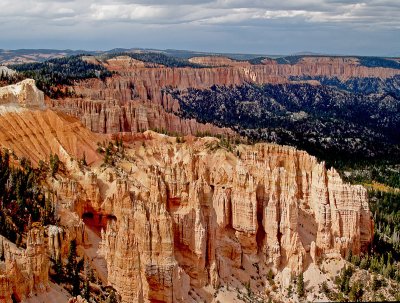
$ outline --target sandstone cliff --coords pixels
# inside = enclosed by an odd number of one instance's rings
[[[35,84],[35,81],[31,79],[27,79],[17,84],[8,86],[0,88],[0,106],[9,105],[17,105],[26,108],[42,108],[45,106],[44,101],[44,94],[42,91],[38,90]]]
[[[130,132],[135,133],[151,129],[154,130],[164,130],[171,133],[184,134],[210,133],[215,134],[233,134],[232,130],[225,128],[220,128],[208,123],[199,123],[194,119],[183,119],[171,112],[166,111],[162,106],[148,102],[133,101],[127,102],[122,102],[115,100],[98,100],[74,98],[74,99],[55,100],[51,102],[55,108],[60,110],[69,115],[79,118],[84,126],[88,129],[94,132],[101,133],[113,134],[121,132]]]
[[[39,227],[33,228],[28,232],[27,241],[27,246],[25,250],[17,247],[0,235],[0,250],[4,256],[4,262],[0,261],[0,302],[9,303],[15,302],[11,298],[19,302],[34,294],[46,291],[48,284],[49,259],[46,253],[46,245],[44,237],[44,229]]]
[[[221,285],[244,285],[254,277],[262,282],[270,269],[278,273],[284,270],[297,273],[327,257],[340,259],[350,251],[358,255],[370,244],[373,236],[373,223],[368,205],[366,190],[362,187],[344,184],[334,169],[327,169],[312,156],[293,148],[269,144],[243,145],[232,146],[232,151],[228,151],[217,139],[208,137],[200,139],[188,136],[185,143],[178,143],[177,139],[149,131],[142,134],[126,136],[124,152],[114,152],[115,166],[99,165],[101,156],[94,151],[96,141],[107,141],[107,136],[94,134],[82,127],[77,119],[50,111],[37,110],[3,114],[0,118],[2,146],[14,150],[18,157],[26,156],[36,163],[51,151],[58,154],[68,169],[55,178],[49,177],[45,184],[52,190],[63,228],[51,226],[46,229],[47,241],[44,240],[45,230],[37,226],[29,232],[26,251],[5,244],[5,263],[0,262],[0,289],[4,294],[2,300],[8,303],[13,295],[22,298],[46,290],[49,257],[66,256],[69,240],[76,238],[85,254],[98,248],[97,242],[88,240],[87,227],[94,231],[93,239],[99,239],[99,257],[91,255],[104,261],[106,269],[95,267],[108,283],[116,289],[124,302],[211,302],[216,289]],[[77,163],[84,150],[90,166],[80,167]],[[260,283],[253,291],[264,292]]]
[[[357,255],[371,243],[373,226],[368,206],[366,192],[363,187],[344,184],[333,169],[328,170],[313,157],[289,147],[265,144],[235,146],[233,153],[218,147],[218,140],[211,138],[196,139],[188,136],[184,144],[176,142],[175,138],[148,132],[143,135],[133,136],[125,148],[125,157],[116,159],[116,167],[91,166],[54,179],[49,185],[54,191],[59,214],[68,230],[67,234],[55,226],[48,229],[48,240],[37,257],[42,259],[66,255],[68,241],[75,237],[80,244],[96,245],[87,241],[84,227],[75,212],[100,236],[99,254],[104,258],[107,269],[105,273],[106,281],[116,289],[124,302],[181,302],[212,301],[214,289],[221,285],[246,284],[251,274],[262,279],[270,268],[278,273],[285,268],[298,273],[321,258],[332,257],[339,259],[351,250]],[[28,284],[14,293],[10,270],[3,273],[1,286],[8,297],[13,293],[26,296],[39,290],[31,290]],[[14,277],[26,277],[18,272]],[[47,279],[40,279],[42,285]],[[254,263],[258,269],[254,272]]]
[[[400,74],[399,70],[387,68],[371,68],[359,65],[358,59],[352,58],[328,57],[305,57],[295,64],[279,64],[275,61],[266,59],[260,65],[251,65],[247,62],[240,62],[221,57],[201,57],[191,58],[192,62],[204,64],[211,67],[203,68],[171,68],[149,63],[141,62],[125,56],[121,56],[109,60],[103,63],[106,68],[116,73],[112,78],[108,78],[104,82],[97,79],[93,79],[77,82],[73,88],[78,98],[51,101],[51,106],[81,119],[84,125],[93,131],[102,133],[131,132],[162,128],[171,132],[177,132],[183,134],[195,134],[199,132],[210,132],[216,134],[229,133],[229,130],[180,118],[175,115],[179,110],[179,104],[168,95],[164,93],[164,89],[170,87],[182,90],[190,88],[208,88],[214,85],[239,85],[247,82],[260,84],[267,83],[288,83],[290,77],[319,76],[330,78],[337,78],[343,81],[355,77],[375,77],[385,79]]]
[[[278,271],[288,267],[295,272],[302,271],[320,258],[328,256],[339,258],[350,250],[357,255],[366,248],[372,240],[373,225],[368,206],[366,191],[363,187],[344,184],[335,170],[328,170],[313,157],[292,148],[265,144],[258,144],[254,146],[238,146],[235,152],[238,156],[221,149],[212,151],[217,143],[214,139],[207,138],[184,144],[173,143],[175,139],[147,132],[143,141],[135,142],[127,152],[127,158],[117,163],[120,179],[110,170],[99,170],[92,178],[91,186],[99,190],[93,202],[85,196],[85,211],[108,218],[102,225],[100,252],[107,261],[109,283],[115,287],[125,302],[193,302],[190,293],[198,293],[208,285],[216,287],[220,284],[230,284],[232,278],[246,283],[246,267],[250,264],[258,264],[260,275],[271,269]],[[205,294],[202,300],[211,301]],[[107,177],[110,173],[116,176]]]
[[[96,144],[101,139],[82,126],[80,122],[62,113],[59,114],[49,110],[43,111],[35,111],[15,112],[0,116],[0,146],[12,150],[20,157],[26,157],[36,164],[41,160],[48,161],[50,153],[57,153],[65,164],[71,163],[70,158],[81,159],[84,155],[89,163],[101,159],[96,152]]]
[[[194,57],[189,59],[189,62],[199,64],[205,66],[250,66],[250,63],[246,61],[239,61],[233,60],[229,58],[221,56],[206,56],[204,57]]]

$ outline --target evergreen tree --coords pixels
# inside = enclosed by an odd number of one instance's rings
[[[88,302],[90,298],[90,287],[89,280],[87,279],[85,279],[83,292],[83,296]]]
[[[80,285],[81,279],[79,274],[83,267],[83,259],[79,261],[77,259],[76,245],[76,241],[72,240],[70,243],[68,258],[68,262],[66,266],[66,272],[68,280],[68,282],[72,285],[72,289],[71,293],[74,297],[80,294]]]
[[[270,285],[273,285],[274,283],[274,275],[272,269],[270,269],[267,274],[267,278],[269,282]]]
[[[54,277],[53,277],[56,283],[59,283],[57,284],[64,282],[64,268],[62,263],[61,258],[57,258],[54,262],[53,269],[55,273]]]
[[[84,150],[83,155],[81,162],[81,163],[83,166],[87,166],[86,155]]]
[[[50,154],[50,168],[52,176],[54,177],[57,172],[58,172],[59,168],[60,162],[59,158],[57,154]]]
[[[377,277],[376,275],[373,275],[373,278],[371,286],[372,291],[375,292],[381,287],[381,282]]]
[[[353,273],[353,269],[349,266],[347,267],[345,267],[342,269],[340,277],[338,279],[338,284],[341,291],[346,295],[349,293],[350,289],[350,279]]]
[[[298,277],[297,278],[297,292],[299,297],[303,297],[305,294],[304,284],[304,280],[303,273],[300,273]]]
[[[361,283],[357,281],[358,282],[353,283],[352,287],[351,288],[349,293],[349,297],[350,301],[356,302],[360,302],[363,294],[363,287]]]

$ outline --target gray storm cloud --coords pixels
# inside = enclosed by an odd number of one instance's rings
[[[26,48],[42,43],[43,47],[102,48],[120,46],[127,47],[136,46],[164,48],[168,47],[222,51],[242,51],[260,53],[272,52],[287,53],[303,50],[329,52],[371,54],[389,54],[398,52],[400,36],[400,1],[378,0],[353,1],[335,0],[262,0],[228,0],[208,1],[150,0],[122,1],[66,0],[62,1],[34,0],[0,0],[0,23],[2,27],[0,34],[0,48],[23,47],[23,43],[27,43]]]

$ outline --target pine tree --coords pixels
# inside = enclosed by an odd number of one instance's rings
[[[73,239],[70,243],[68,257],[68,262],[66,266],[66,271],[67,277],[70,281],[74,276],[74,271],[76,267],[77,262],[76,260],[77,256],[76,249],[76,241],[74,240]]]
[[[297,278],[297,292],[299,297],[303,297],[305,294],[304,284],[304,280],[303,273],[300,273],[298,277]]]
[[[3,241],[1,238],[0,247],[0,261],[5,261],[5,257],[4,250]]]
[[[68,281],[72,286],[72,292],[71,292],[73,296],[76,296],[80,294],[80,284],[81,280],[79,274],[83,267],[83,259],[79,261],[77,259],[76,245],[76,241],[72,240],[70,243],[68,258],[68,262],[66,266],[67,277]]]
[[[57,284],[64,282],[64,271],[62,262],[60,257],[54,261],[53,269],[55,273],[54,279]]]
[[[52,176],[54,177],[54,175],[58,172],[59,168],[60,162],[59,158],[57,154],[50,154],[50,168]]]
[[[87,278],[84,283],[83,296],[88,302],[90,298],[90,288],[89,281]]]
[[[87,166],[86,155],[84,150],[83,155],[81,162],[81,163],[83,166]]]
[[[363,294],[363,287],[360,282],[356,281],[358,282],[353,283],[352,287],[351,288],[349,293],[349,297],[350,301],[356,302],[360,302],[361,299]]]
[[[373,275],[373,278],[371,286],[372,291],[376,292],[381,286],[381,282],[377,277],[376,275]]]
[[[274,283],[274,275],[272,270],[270,269],[267,274],[267,278],[269,282],[270,285],[273,285]]]

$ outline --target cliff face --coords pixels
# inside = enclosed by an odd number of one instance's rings
[[[35,81],[31,79],[27,79],[16,84],[0,88],[0,106],[9,105],[17,105],[26,108],[42,108],[45,106],[44,101],[44,94],[42,91],[38,90],[35,84]]]
[[[50,258],[54,260],[60,257],[65,257],[68,253],[69,242],[74,238],[80,246],[85,243],[86,234],[83,222],[73,220],[68,222],[67,229],[54,226],[48,226],[45,228],[35,223],[33,228],[28,231],[26,243],[26,249],[19,248],[0,235],[0,254],[3,259],[0,259],[0,303],[7,303],[20,302],[42,293],[46,293],[49,289],[49,278]],[[63,223],[66,218],[62,218]]]
[[[37,162],[51,151],[59,154],[66,167],[65,174],[47,180],[47,186],[52,189],[63,229],[52,226],[47,229],[47,242],[42,228],[34,228],[28,235],[26,251],[4,245],[5,262],[0,262],[0,281],[1,299],[8,303],[12,295],[23,298],[46,289],[49,257],[66,256],[68,240],[77,239],[78,244],[96,245],[87,241],[86,228],[81,219],[86,219],[87,226],[95,230],[100,238],[99,253],[106,265],[105,278],[120,294],[123,302],[212,302],[214,289],[222,284],[247,283],[252,275],[261,280],[270,269],[278,273],[285,268],[298,273],[322,258],[329,257],[340,258],[351,251],[356,255],[367,248],[373,238],[373,222],[369,211],[366,191],[363,187],[344,184],[335,170],[328,170],[312,156],[293,148],[267,144],[232,146],[233,153],[223,148],[217,139],[186,137],[186,143],[177,143],[175,138],[149,132],[130,136],[129,142],[125,142],[124,156],[117,157],[115,166],[101,166],[95,161],[101,158],[94,150],[95,141],[107,141],[107,136],[95,135],[81,126],[77,119],[48,110],[10,113],[0,116],[1,133],[0,142],[6,148],[13,149],[18,157],[25,156]],[[82,168],[76,164],[83,152],[92,165]]]
[[[15,247],[15,245],[9,242],[0,235],[0,249],[4,257],[4,262],[0,261],[0,302],[13,303],[12,297],[19,302],[34,294],[46,291],[48,284],[48,280],[49,260],[46,254],[46,243],[44,237],[44,228],[33,228],[28,232],[27,239],[27,246],[25,250]]]
[[[53,100],[51,105],[69,115],[79,118],[84,126],[88,129],[94,132],[101,133],[113,134],[121,132],[130,132],[135,133],[151,129],[165,130],[172,133],[185,134],[207,133],[218,134],[233,134],[232,130],[225,128],[220,128],[208,123],[204,124],[198,122],[194,119],[183,119],[168,111],[158,104],[153,104],[150,102],[132,101],[122,102],[115,100],[97,100],[73,98],[75,99]],[[175,100],[175,105],[169,105],[175,108],[178,104]],[[165,96],[165,99],[171,101],[170,97]]]
[[[287,83],[290,77],[318,77],[337,78],[343,81],[350,78],[375,77],[385,79],[399,74],[399,70],[387,68],[372,68],[361,66],[356,58],[345,58],[323,57],[304,58],[295,64],[279,64],[275,61],[266,59],[260,65],[251,65],[246,62],[239,62],[220,57],[199,57],[191,59],[191,61],[213,67],[205,68],[171,68],[138,61],[124,56],[108,60],[103,66],[117,74],[103,82],[96,79],[85,80],[74,85],[74,90],[79,98],[52,101],[51,105],[56,108],[79,118],[90,129],[96,132],[109,133],[122,132],[135,132],[149,129],[162,128],[172,132],[178,132],[184,134],[194,134],[198,132],[227,133],[228,130],[202,124],[192,120],[182,119],[173,114],[179,110],[179,104],[162,90],[168,87],[184,90],[190,88],[208,88],[214,85],[239,85],[247,82],[260,84],[267,83]]]
[[[286,267],[298,273],[323,256],[343,256],[350,250],[357,255],[366,248],[372,240],[373,224],[368,206],[366,190],[362,187],[344,184],[335,170],[328,170],[314,158],[293,148],[264,144],[237,147],[238,157],[221,149],[213,152],[209,150],[216,142],[210,139],[203,139],[185,144],[175,144],[174,139],[148,132],[143,142],[137,142],[127,152],[128,158],[117,165],[123,172],[123,178],[108,177],[107,190],[102,198],[93,203],[86,199],[86,210],[109,218],[101,234],[102,240],[100,250],[107,262],[109,283],[117,289],[125,302],[191,302],[190,293],[209,285],[216,287],[221,283],[230,283],[231,276],[245,283],[243,275],[248,264],[258,263],[260,275],[271,269],[279,271]],[[106,178],[104,171],[92,176],[92,186],[103,183]]]
[[[75,212],[81,217],[90,214],[94,219],[85,223],[99,232],[101,239],[98,254],[104,258],[107,268],[105,280],[116,289],[124,302],[194,302],[200,300],[211,302],[212,290],[222,284],[230,284],[234,280],[247,284],[249,267],[257,265],[256,276],[261,278],[271,269],[279,273],[284,267],[298,273],[324,257],[342,258],[350,249],[355,255],[366,249],[372,239],[373,225],[367,201],[366,191],[363,187],[344,184],[334,169],[328,170],[312,156],[289,147],[265,144],[250,146],[238,145],[232,153],[218,147],[218,140],[210,138],[197,139],[188,137],[186,143],[178,144],[174,138],[148,132],[143,135],[133,136],[125,149],[125,157],[117,162],[115,167],[92,167],[54,180],[49,185],[54,190],[58,213],[66,230],[53,226],[46,228],[47,238],[45,242],[43,229],[35,228],[29,233],[26,251],[15,248],[11,254],[10,244],[2,244],[5,253],[5,265],[1,265],[0,286],[3,302],[10,302],[11,295],[21,298],[46,290],[48,278],[49,257],[66,256],[70,239],[77,239],[78,244],[89,245],[84,225]]]

